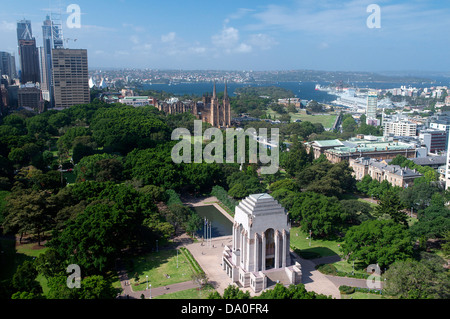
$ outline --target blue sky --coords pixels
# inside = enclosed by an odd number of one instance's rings
[[[189,0],[140,1],[134,0],[40,0],[22,0],[18,1],[0,0],[0,50],[13,52],[17,49],[16,21],[25,18],[32,21],[33,32],[39,46],[43,45],[41,26],[49,9],[58,5],[63,8],[63,22],[67,19],[66,7],[73,3],[79,5],[82,13],[80,29],[64,28],[64,37],[78,41],[67,41],[68,48],[83,48],[88,49],[90,67],[128,67],[162,69],[272,70],[305,69],[340,71],[450,71],[450,39],[450,0],[432,0],[356,0],[350,1],[312,0],[286,1],[247,0],[203,1]],[[381,28],[368,28],[366,22],[371,13],[366,11],[369,4],[377,4],[380,8]]]

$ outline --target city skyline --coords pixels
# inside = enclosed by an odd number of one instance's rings
[[[0,16],[0,50],[17,54],[16,22],[23,19],[31,20],[33,32],[37,46],[41,47],[43,43],[41,28],[47,14],[57,5],[62,8],[63,29],[66,48],[87,49],[91,67],[173,69],[270,70],[305,69],[337,71],[363,71],[378,72],[391,71],[450,72],[450,66],[445,54],[450,48],[444,32],[449,30],[450,22],[447,18],[450,11],[450,5],[439,1],[382,1],[364,0],[339,2],[333,1],[323,1],[318,4],[312,1],[229,1],[225,3],[166,1],[162,3],[127,0],[89,2],[84,0],[75,2],[81,8],[81,28],[69,28],[65,22],[69,15],[66,11],[69,1],[38,1],[24,0],[19,10],[15,4],[3,1]],[[367,20],[371,14],[366,8],[373,3],[380,7],[380,28],[369,28]]]

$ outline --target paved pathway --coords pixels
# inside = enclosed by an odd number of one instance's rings
[[[313,261],[300,258],[295,252],[291,251],[291,253],[295,258],[302,266],[302,283],[304,284],[307,291],[313,291],[317,293],[322,294],[329,296],[332,296],[332,298],[340,299],[341,298],[339,290],[337,286],[326,276],[319,271],[315,269],[316,264]]]

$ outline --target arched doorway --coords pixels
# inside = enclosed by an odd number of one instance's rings
[[[266,269],[269,269],[274,268],[275,264],[275,240],[274,236],[275,234],[274,229],[270,228],[265,231],[266,244],[265,251],[265,259],[266,257],[265,263]]]

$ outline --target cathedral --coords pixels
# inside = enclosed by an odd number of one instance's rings
[[[213,94],[212,97],[208,95],[202,97],[202,101],[197,102],[191,101],[180,101],[177,99],[172,99],[168,101],[160,102],[158,101],[155,106],[161,111],[170,114],[176,114],[180,113],[191,112],[197,119],[210,124],[215,127],[220,128],[226,128],[231,126],[231,113],[230,102],[227,90],[227,85],[225,82],[225,87],[223,100],[219,101],[216,91],[216,83],[214,82]]]

